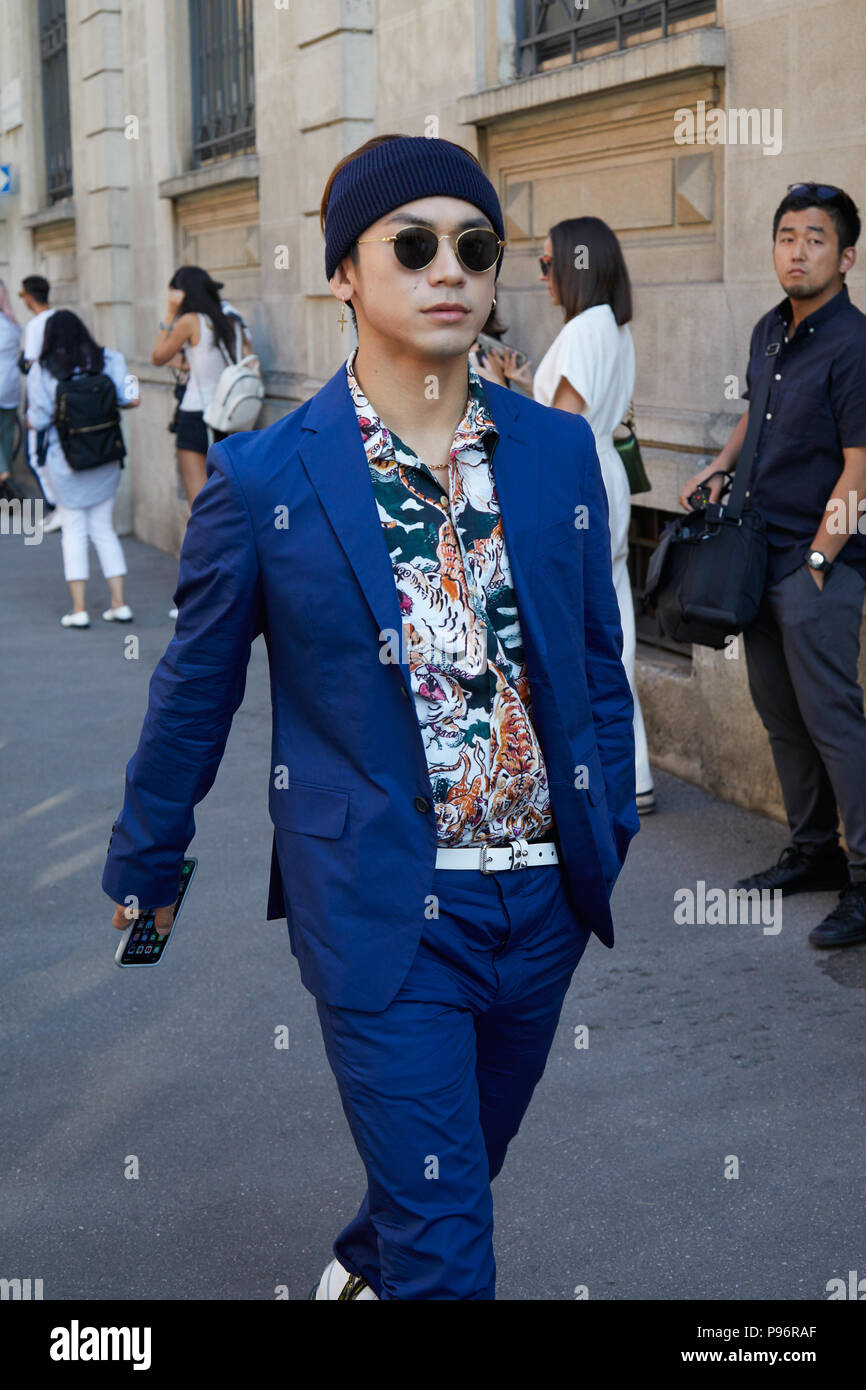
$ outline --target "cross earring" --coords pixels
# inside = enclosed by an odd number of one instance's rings
[[[494,296],[491,308],[491,312],[495,309],[496,301],[496,297]]]
[[[345,317],[345,309],[346,301],[341,301],[341,310],[338,322],[342,334],[345,323],[349,321]]]

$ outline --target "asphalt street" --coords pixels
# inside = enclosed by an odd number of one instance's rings
[[[273,1299],[278,1285],[302,1300],[330,1257],[331,1240],[356,1209],[365,1182],[323,1048],[313,999],[301,984],[284,923],[265,921],[271,833],[266,800],[271,735],[267,659],[262,638],[254,645],[246,688],[215,786],[196,812],[198,872],[165,961],[150,972],[118,970],[113,959],[118,938],[100,881],[108,839],[146,707],[149,676],[173,633],[168,615],[178,561],[134,539],[124,538],[133,624],[103,623],[108,594],[91,550],[90,630],[63,630],[58,619],[70,606],[56,533],[31,546],[19,535],[0,535],[0,844],[2,848],[2,1134],[0,1138],[0,1276],[42,1279],[45,1299]],[[610,952],[594,937],[572,982],[544,1078],[494,1188],[499,1299],[614,1299],[825,1299],[827,1281],[866,1269],[863,1131],[866,947],[820,953],[807,945],[807,931],[835,902],[832,893],[786,899],[780,932],[759,923],[693,924],[675,921],[676,890],[721,887],[775,860],[786,840],[783,827],[658,772],[658,812],[643,822],[612,900],[618,943]],[[137,660],[124,655],[130,633],[140,641]],[[288,1028],[288,1048],[274,1047],[279,1028]]]

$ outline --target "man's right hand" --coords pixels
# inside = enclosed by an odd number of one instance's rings
[[[115,910],[112,920],[112,925],[119,930],[124,930],[129,926],[131,921],[143,915],[147,909],[134,909],[130,907],[115,904]],[[155,909],[154,926],[159,935],[166,936],[171,928],[174,916],[174,903]]]
[[[684,486],[678,498],[680,505],[686,510],[694,510],[694,505],[689,499],[698,487],[705,483],[714,472],[725,466],[716,459],[712,464],[691,477]],[[718,502],[723,488],[727,482],[725,476],[717,476],[709,484],[709,501]]]

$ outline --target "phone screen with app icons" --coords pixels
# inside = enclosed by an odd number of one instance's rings
[[[197,860],[191,856],[184,860],[181,872],[178,895],[174,905],[174,917],[169,932],[163,935],[157,932],[154,925],[155,911],[149,910],[137,918],[125,931],[115,956],[116,963],[121,966],[149,966],[159,963],[173,934],[182,903],[197,865]]]

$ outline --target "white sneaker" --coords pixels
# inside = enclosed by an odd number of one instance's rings
[[[102,613],[103,619],[107,621],[114,621],[127,622],[132,620],[133,616],[132,611],[128,605],[123,605],[115,608],[110,608]]]
[[[310,1294],[310,1300],[367,1300],[380,1301],[363,1278],[350,1274],[335,1257],[326,1267],[319,1283]]]
[[[44,519],[41,526],[42,534],[47,534],[62,529],[62,524],[59,514],[58,509],[55,508],[50,514],[47,519]]]
[[[61,624],[66,627],[90,627],[90,621],[88,613],[84,611],[82,612],[71,612],[62,616],[60,620]]]
[[[178,611],[177,607],[173,607],[168,611],[168,616],[172,619],[176,620],[178,616]]]

